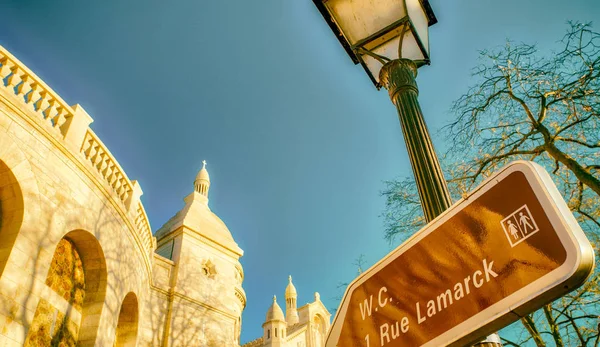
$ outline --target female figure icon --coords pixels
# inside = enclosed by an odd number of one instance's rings
[[[517,240],[519,239],[519,231],[516,226],[511,222],[513,221],[508,220],[507,222],[509,231],[513,237]]]

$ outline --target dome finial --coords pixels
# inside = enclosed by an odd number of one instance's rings
[[[289,283],[292,283],[292,277],[290,274],[288,278],[289,279]]]
[[[274,295],[273,298],[273,302],[276,302],[276,295]]]
[[[204,160],[202,161],[203,165],[202,169],[205,169],[206,168],[206,164],[207,164],[206,160]]]

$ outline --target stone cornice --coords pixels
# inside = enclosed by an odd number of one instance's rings
[[[171,232],[167,234],[157,242],[159,247],[182,234],[188,235],[199,241],[200,241],[210,246],[219,251],[233,260],[237,261],[241,255],[233,251],[229,248],[211,239],[196,231],[185,226],[179,226],[176,230]]]

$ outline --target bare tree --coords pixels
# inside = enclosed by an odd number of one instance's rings
[[[470,191],[486,177],[511,161],[522,159],[536,161],[550,171],[556,184],[590,240],[595,244],[597,255],[600,232],[600,35],[588,24],[570,23],[567,33],[560,42],[561,50],[543,56],[534,45],[509,43],[500,49],[481,51],[481,63],[474,70],[475,85],[453,104],[452,110],[457,119],[441,130],[451,149],[443,156],[443,168],[448,168],[448,179],[450,191],[455,199]],[[530,343],[539,346],[597,346],[599,338],[600,280],[598,273],[594,273],[591,279],[581,288],[521,319],[521,327],[515,341],[504,338],[505,345],[520,346]],[[411,235],[425,224],[415,184],[411,177],[387,181],[382,195],[386,198],[386,208],[383,214],[385,222],[385,238],[392,244]]]
[[[444,129],[453,146],[447,156],[454,163],[451,175],[461,188],[468,190],[484,176],[515,159],[535,160],[552,169],[559,182],[565,184],[570,194],[566,195],[577,212],[585,214],[586,187],[600,197],[600,34],[592,30],[590,25],[570,23],[570,28],[561,42],[564,49],[541,58],[535,46],[524,44],[514,45],[510,43],[500,50],[480,52],[484,62],[473,71],[478,83],[454,103],[453,110],[457,115],[457,119]]]

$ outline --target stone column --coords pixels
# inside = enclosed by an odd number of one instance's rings
[[[426,221],[430,222],[451,206],[452,201],[436,154],[418,101],[418,89],[416,81],[417,67],[413,61],[408,59],[396,59],[385,64],[380,71],[380,84],[388,90],[392,102],[396,106],[419,194]],[[480,347],[493,347],[502,346],[500,338],[497,334],[491,334],[486,339],[474,345]]]

